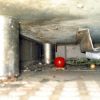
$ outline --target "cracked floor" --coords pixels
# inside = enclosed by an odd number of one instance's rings
[[[51,69],[37,72],[29,71],[23,72],[19,78],[15,81],[11,82],[8,82],[0,83],[0,100],[100,100],[100,71],[94,70],[81,70],[73,71],[75,70],[70,71],[64,70],[58,70]]]

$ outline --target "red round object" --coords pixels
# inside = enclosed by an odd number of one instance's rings
[[[62,57],[57,57],[56,59],[55,57],[54,63],[56,68],[64,68],[65,64],[65,59]]]

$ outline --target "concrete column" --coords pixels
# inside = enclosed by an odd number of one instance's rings
[[[44,63],[47,64],[51,64],[53,62],[54,54],[53,56],[54,50],[53,49],[53,45],[49,43],[45,43],[43,47],[44,53]]]
[[[19,26],[16,20],[10,17],[6,16],[0,16],[0,79],[4,78],[11,77],[19,75]]]

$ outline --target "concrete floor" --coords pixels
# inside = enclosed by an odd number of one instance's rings
[[[10,82],[12,81],[1,83],[0,86],[0,100],[100,100],[100,72],[98,67],[98,70],[89,70],[91,69],[83,70],[57,70],[54,68],[47,68],[46,70],[34,72],[35,71],[27,71],[23,72],[19,78],[15,81]],[[74,66],[73,68],[75,69]]]

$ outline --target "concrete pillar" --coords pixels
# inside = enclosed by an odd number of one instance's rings
[[[53,45],[49,43],[44,43],[43,49],[44,51],[44,63],[47,64],[51,64],[53,62],[54,54],[53,56],[54,50],[53,49]]]
[[[11,77],[19,75],[19,26],[16,20],[10,17],[6,16],[0,16],[0,79],[4,78]]]

